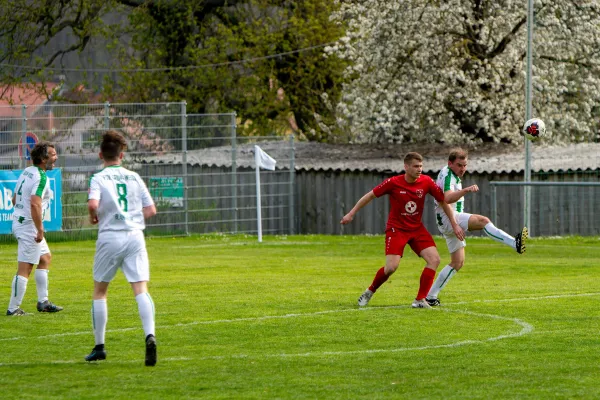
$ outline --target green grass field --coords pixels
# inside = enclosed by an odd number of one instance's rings
[[[465,267],[442,292],[443,307],[427,310],[410,308],[424,263],[408,250],[396,274],[378,291],[367,308],[359,310],[355,302],[384,261],[382,236],[269,236],[259,245],[255,237],[199,236],[186,238],[148,239],[152,278],[150,288],[156,307],[159,361],[155,368],[143,367],[144,339],[133,294],[121,273],[109,288],[109,317],[106,344],[108,360],[90,364],[82,360],[94,345],[90,317],[94,242],[50,243],[54,261],[50,276],[50,299],[66,309],[58,314],[35,313],[36,291],[32,274],[22,308],[35,314],[23,317],[0,317],[0,399],[174,399],[195,398],[228,399],[250,398],[311,399],[401,398],[406,399],[591,399],[600,396],[597,374],[600,345],[600,267],[597,261],[599,238],[532,239],[523,257],[488,239],[470,237]],[[8,305],[11,279],[16,269],[16,244],[1,244],[0,249],[0,301]],[[449,258],[444,243],[437,239],[444,266]]]

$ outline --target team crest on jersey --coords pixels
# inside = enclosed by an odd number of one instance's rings
[[[424,193],[423,189],[417,189],[416,191],[416,195],[420,198],[422,198],[424,194]]]

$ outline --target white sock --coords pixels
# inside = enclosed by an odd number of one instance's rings
[[[438,297],[439,293],[456,273],[457,271],[450,266],[451,265],[446,265],[438,275],[428,294],[426,298],[430,299],[434,299]]]
[[[490,222],[484,227],[484,231],[488,236],[494,240],[507,245],[516,250],[515,238],[511,236],[505,232],[497,228],[494,224]]]
[[[146,337],[150,334],[155,335],[155,315],[154,304],[151,297],[149,293],[145,292],[138,295],[135,298],[138,304],[138,308],[144,331]]]
[[[35,269],[35,278],[38,298],[38,302],[42,302],[48,300],[48,279],[49,269]]]
[[[95,339],[95,345],[105,344],[105,335],[107,323],[108,315],[107,306],[107,302],[104,298],[99,300],[93,300],[92,309],[91,309],[93,328]]]
[[[18,275],[14,275],[11,286],[11,296],[8,308],[8,311],[12,312],[19,308],[21,304],[25,294],[27,286],[28,279]]]

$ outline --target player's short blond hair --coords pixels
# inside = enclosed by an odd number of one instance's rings
[[[404,162],[405,164],[409,164],[414,160],[420,161],[421,162],[423,161],[423,157],[418,153],[414,152],[410,152],[406,154],[404,158]]]

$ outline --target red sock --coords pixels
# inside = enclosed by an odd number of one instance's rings
[[[420,278],[420,285],[416,300],[420,300],[425,298],[429,292],[433,284],[436,272],[435,270],[426,267],[423,271]]]
[[[385,270],[382,266],[377,272],[373,281],[371,285],[368,289],[374,292],[384,283],[388,280],[389,276],[385,274]]]

